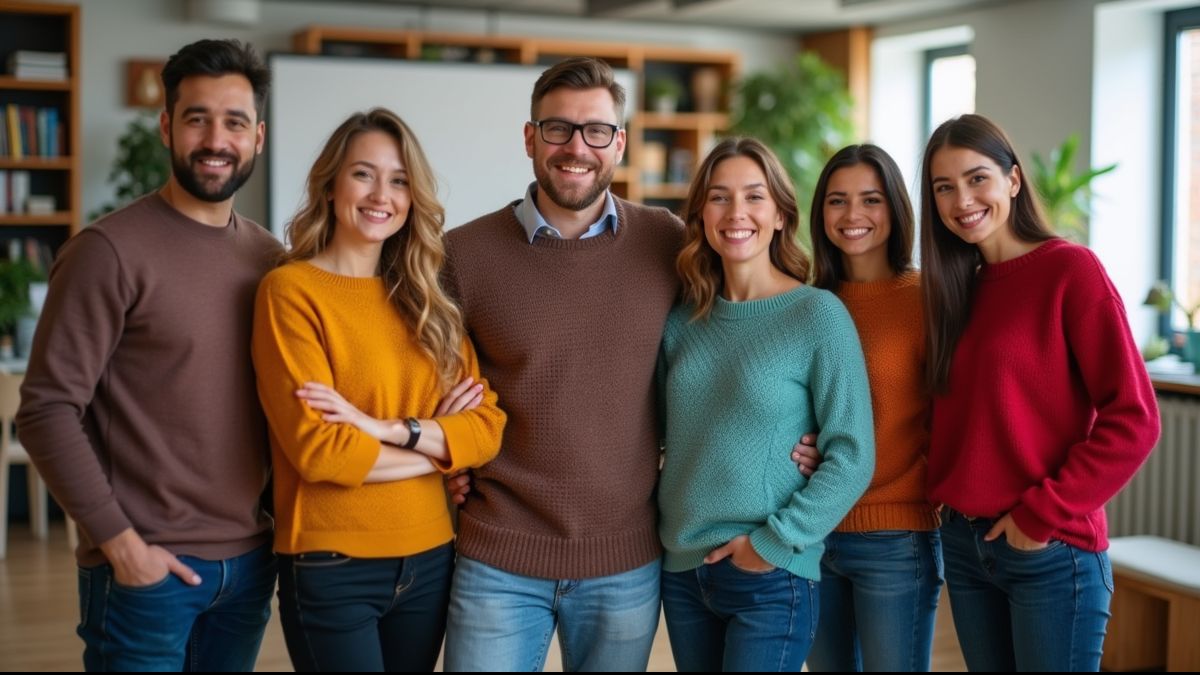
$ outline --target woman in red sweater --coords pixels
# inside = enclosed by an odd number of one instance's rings
[[[1113,591],[1103,506],[1133,476],[1159,437],[1156,398],[1130,331],[1121,297],[1091,250],[1055,237],[1008,137],[994,123],[979,115],[965,115],[942,123],[927,142],[922,169],[921,247],[928,344],[927,380],[935,397],[927,478],[931,501],[943,503],[941,535],[957,633],[969,670],[1097,671]]]
[[[820,622],[807,664],[813,672],[873,671],[916,672],[929,671],[936,610],[943,578],[937,511],[926,499],[926,454],[928,449],[930,401],[924,382],[925,336],[919,276],[911,264],[915,221],[903,178],[894,160],[878,146],[865,144],[847,146],[830,158],[817,182],[810,219],[814,256],[814,286],[834,291],[850,311],[862,342],[870,384],[876,442],[876,465],[870,488],[826,541],[821,565]]]

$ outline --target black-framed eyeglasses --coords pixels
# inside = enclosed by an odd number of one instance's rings
[[[557,119],[546,119],[528,122],[538,128],[543,142],[555,145],[564,145],[569,143],[575,132],[579,131],[585,144],[590,147],[600,149],[606,148],[611,145],[620,126],[606,123],[589,123],[579,124]]]

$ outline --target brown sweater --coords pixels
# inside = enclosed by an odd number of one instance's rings
[[[865,356],[875,418],[876,448],[875,472],[869,489],[838,527],[836,531],[931,530],[939,526],[936,512],[925,496],[926,455],[928,451],[931,399],[924,389],[925,335],[919,277],[916,272],[907,272],[893,279],[866,283],[842,282],[836,291],[847,307],[857,327]]]
[[[510,205],[448,233],[448,286],[460,301],[482,368],[509,416],[498,458],[476,471],[474,489],[459,514],[459,553],[512,573],[545,578],[585,578],[621,573],[651,562],[660,555],[654,493],[660,463],[653,376],[663,328],[679,290],[673,262],[683,240],[680,221],[664,209],[642,207],[617,198],[618,230],[578,241],[540,237],[530,244]]]
[[[154,193],[96,222],[63,246],[50,274],[50,289],[33,345],[17,420],[20,438],[52,492],[85,533],[76,557],[83,567],[105,562],[96,545],[132,526],[142,537],[173,552],[214,560],[239,555],[269,540],[270,520],[258,505],[268,478],[268,449],[265,423],[257,398],[249,350],[255,289],[281,246],[260,226],[235,214],[229,226],[219,229],[188,219]]]

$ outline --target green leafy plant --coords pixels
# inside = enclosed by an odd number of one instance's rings
[[[1051,225],[1063,236],[1086,245],[1088,238],[1089,200],[1092,194],[1091,182],[1097,177],[1115,170],[1116,164],[1076,172],[1074,168],[1080,141],[1078,134],[1071,134],[1061,145],[1050,152],[1048,159],[1043,159],[1037,152],[1032,155],[1032,181],[1041,198]]]
[[[45,274],[26,259],[13,260],[0,260],[0,334],[12,335],[18,319],[30,310],[29,286],[31,282],[46,280]]]
[[[767,144],[777,154],[795,185],[802,216],[807,214],[819,173],[830,156],[853,139],[852,107],[853,102],[842,75],[811,52],[802,52],[795,60],[772,70],[750,74],[736,86],[731,134],[755,137]],[[806,235],[807,227],[800,230]]]
[[[679,100],[683,93],[683,86],[678,80],[663,76],[650,79],[646,84],[646,96],[649,103],[654,109],[660,112],[674,112]]]
[[[162,186],[170,175],[170,154],[161,141],[157,114],[144,113],[129,123],[125,131],[118,139],[118,151],[107,181],[116,185],[116,201],[107,203],[89,215],[88,219],[93,220],[122,206]]]

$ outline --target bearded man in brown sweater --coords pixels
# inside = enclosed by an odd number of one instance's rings
[[[235,41],[203,40],[181,48],[162,70],[167,99],[160,121],[163,141],[171,149],[172,173],[165,187],[92,224],[63,246],[50,274],[50,288],[30,357],[18,420],[19,436],[51,490],[82,531],[77,555],[82,618],[77,631],[85,643],[84,664],[88,671],[252,670],[267,621],[276,577],[270,542],[271,521],[259,504],[269,474],[266,426],[256,393],[250,348],[254,294],[261,278],[281,252],[280,245],[265,229],[233,212],[233,195],[250,175],[264,140],[263,110],[271,76],[252,48]]]
[[[659,618],[660,547],[654,493],[660,464],[654,373],[663,326],[679,290],[673,263],[682,243],[682,222],[666,210],[638,205],[614,196],[609,188],[625,147],[624,93],[606,62],[574,57],[546,70],[534,86],[530,119],[523,133],[536,178],[524,198],[452,231],[447,236],[447,285],[460,303],[485,376],[498,393],[509,417],[499,458],[474,473],[474,485],[459,514],[458,561],[451,593],[445,659],[446,671],[518,671],[542,669],[551,637],[557,627],[566,671],[645,671]]]

